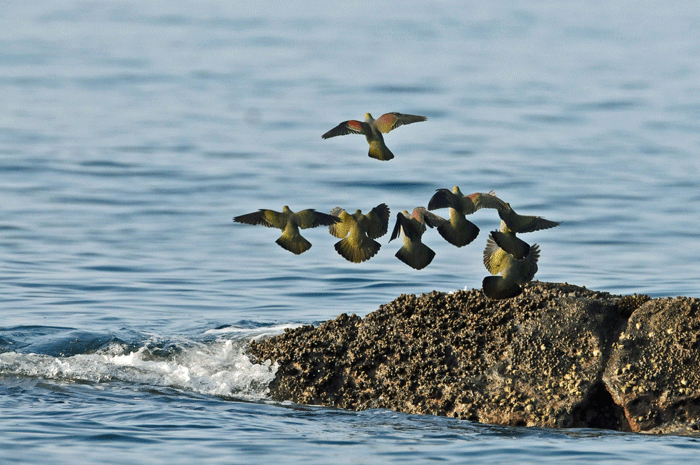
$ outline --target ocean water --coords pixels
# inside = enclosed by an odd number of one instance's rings
[[[346,312],[364,316],[400,294],[478,288],[486,272],[480,260],[488,230],[499,227],[492,211],[479,211],[471,218],[483,231],[474,243],[458,250],[429,230],[424,240],[437,254],[430,267],[416,272],[393,257],[400,244],[381,237],[382,250],[368,262],[353,265],[336,254],[325,227],[303,231],[314,247],[297,257],[274,244],[280,231],[233,223],[231,217],[265,208],[368,210],[385,201],[394,214],[426,204],[436,189],[458,185],[466,193],[495,191],[519,212],[563,222],[556,228],[531,234],[542,250],[537,279],[575,284],[615,293],[700,297],[700,10],[694,1],[467,2],[339,3],[264,2],[12,1],[3,2],[0,25],[0,462],[6,463],[398,463],[455,462],[504,463],[684,463],[700,454],[698,438],[625,434],[607,431],[504,428],[442,418],[381,411],[350,412],[271,401],[266,390],[276,366],[252,363],[244,353],[247,342],[302,324],[316,324]],[[351,135],[322,141],[321,135],[342,121],[390,111],[426,115],[429,121],[399,128],[384,137],[397,158],[386,163],[368,158],[365,138]]]

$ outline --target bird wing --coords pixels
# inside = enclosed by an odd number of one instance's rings
[[[350,134],[367,134],[372,131],[367,123],[355,120],[350,120],[340,123],[339,125],[322,135],[323,140],[332,137]]]
[[[341,221],[339,217],[315,211],[314,209],[308,209],[300,211],[296,215],[297,225],[302,229],[313,228],[322,225],[327,225],[329,226]]]
[[[421,237],[420,224],[406,213],[401,212],[397,214],[397,220],[391,236],[390,241],[398,237],[402,229],[404,234],[404,235],[412,241],[420,241]]]
[[[487,240],[487,244],[483,254],[483,261],[485,266],[488,271],[495,275],[501,273],[508,265],[506,262],[508,254],[498,246],[490,235]]]
[[[536,231],[546,229],[552,228],[559,225],[561,223],[548,220],[544,218],[536,216],[528,216],[518,215],[516,223],[517,231],[523,233]]]
[[[539,258],[540,253],[539,244],[533,244],[530,249],[530,252],[526,258],[529,264],[529,270],[527,276],[525,277],[526,281],[524,282],[530,282],[534,277],[538,269],[537,263]]]
[[[400,235],[403,219],[405,219],[403,212],[398,212],[396,220],[395,225],[391,234],[389,242],[390,242],[395,239]]]
[[[350,215],[343,209],[338,206],[331,211],[331,215],[338,218],[340,220],[338,222],[334,223],[329,226],[329,232],[334,236],[340,238],[344,238],[348,234],[350,230],[355,224],[354,218]]]
[[[409,124],[417,122],[426,121],[427,117],[415,115],[403,114],[396,112],[390,112],[392,113],[387,113],[376,119],[374,124],[380,132],[387,133],[396,128],[402,125]]]
[[[515,259],[520,260],[527,256],[530,252],[531,246],[513,234],[509,234],[499,231],[491,231],[491,237],[496,244],[506,252],[512,255]]]
[[[287,215],[272,210],[260,209],[259,211],[234,217],[232,221],[254,225],[265,225],[263,226],[282,229],[286,226],[287,220]]]
[[[431,210],[443,208],[454,207],[458,202],[457,196],[448,189],[443,188],[441,189],[437,189],[436,193],[432,196],[428,204],[428,209]]]
[[[440,216],[429,211],[423,207],[416,207],[420,214],[423,218],[423,222],[428,226],[432,228],[441,226],[447,223],[449,221],[444,218]]]
[[[388,230],[388,225],[390,217],[390,209],[384,202],[374,208],[366,215],[365,214],[366,225],[365,229],[368,237],[375,239],[384,235]]]
[[[473,205],[474,212],[475,211],[482,208],[503,209],[507,208],[504,202],[494,194],[496,193],[492,191],[487,194],[485,193],[478,193],[470,194],[468,197]]]

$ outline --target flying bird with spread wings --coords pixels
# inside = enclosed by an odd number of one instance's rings
[[[397,214],[397,219],[391,236],[390,241],[397,238],[401,234],[403,237],[404,244],[395,255],[398,259],[415,269],[419,270],[424,268],[429,265],[435,256],[435,252],[429,247],[422,242],[422,237],[427,228],[426,225],[430,227],[439,227],[447,223],[447,220],[427,210],[423,207],[418,207],[413,210],[411,215],[405,210]]]
[[[282,212],[266,209],[260,209],[259,211],[234,217],[232,221],[253,225],[261,225],[279,229],[283,231],[282,235],[275,242],[285,249],[295,254],[300,254],[310,249],[312,245],[308,240],[301,236],[299,229],[303,229],[312,228],[323,225],[331,225],[340,221],[337,217],[316,211],[313,209],[308,209],[297,212],[293,212],[289,207],[285,205]]]
[[[496,197],[494,192],[487,193],[475,193],[467,195],[462,194],[458,186],[454,186],[452,191],[445,189],[438,189],[428,203],[428,209],[433,210],[443,208],[449,208],[450,218],[448,222],[438,227],[438,231],[445,240],[458,247],[462,247],[472,242],[479,234],[479,228],[465,217],[482,208],[497,208],[502,202]]]
[[[348,261],[358,263],[368,260],[378,252],[381,246],[375,239],[384,235],[388,230],[388,223],[390,215],[389,207],[383,202],[365,215],[358,209],[354,214],[350,214],[340,207],[334,208],[331,212],[332,217],[339,218],[338,222],[329,226],[329,232],[334,236],[342,239],[334,245],[337,252]]]
[[[423,116],[404,114],[396,112],[393,112],[384,114],[375,120],[370,113],[365,113],[365,122],[354,120],[344,121],[334,128],[322,135],[323,139],[350,134],[361,134],[365,136],[369,146],[368,156],[383,161],[390,160],[395,157],[385,144],[382,133],[387,133],[400,126],[417,122],[426,121],[427,117]]]

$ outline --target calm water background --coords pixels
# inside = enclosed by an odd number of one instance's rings
[[[417,273],[393,257],[400,245],[383,236],[380,254],[359,266],[338,257],[324,227],[305,231],[314,248],[297,257],[275,245],[276,230],[231,223],[232,216],[264,208],[369,209],[385,201],[394,213],[425,204],[437,188],[459,185],[465,193],[494,190],[518,211],[563,222],[560,227],[529,236],[542,247],[538,280],[572,283],[610,292],[700,297],[700,9],[696,1],[462,2],[343,3],[252,2],[24,1],[3,2],[0,23],[0,459],[4,463],[229,463],[289,461],[293,463],[462,462],[684,462],[700,454],[700,442],[693,438],[653,437],[588,430],[563,431],[493,427],[442,418],[411,416],[384,411],[348,412],[270,402],[264,393],[275,366],[252,364],[243,352],[249,339],[279,333],[286,327],[323,321],[345,312],[365,315],[400,294],[479,287],[486,272],[480,260],[487,231],[499,225],[492,211],[480,211],[471,218],[483,231],[473,244],[457,250],[430,230],[424,241],[438,253],[431,266]],[[324,140],[319,135],[344,120],[369,113],[393,111],[426,115],[430,121],[401,128],[385,137],[396,158],[388,163],[367,158],[367,145],[360,135]]]

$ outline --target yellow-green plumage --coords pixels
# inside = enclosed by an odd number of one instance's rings
[[[282,230],[282,235],[275,241],[281,247],[295,254],[301,254],[311,248],[311,243],[300,235],[299,229],[305,229],[325,225],[335,224],[339,220],[335,217],[324,213],[317,212],[313,209],[307,209],[296,213],[290,210],[288,206],[284,206],[282,212],[265,209],[260,209],[259,211],[234,217],[233,221],[253,225],[261,225]]]
[[[429,202],[428,207],[431,210],[442,208],[449,208],[450,217],[449,222],[438,227],[438,231],[445,240],[458,247],[462,247],[474,241],[478,235],[480,230],[475,224],[466,219],[465,215],[472,214],[481,208],[496,208],[497,199],[492,192],[488,194],[479,193],[475,193],[468,195],[463,195],[458,186],[454,186],[451,192],[447,189],[438,189]]]
[[[510,204],[498,199],[496,206],[500,218],[504,222],[508,229],[514,233],[522,233],[533,232],[539,230],[547,229],[558,226],[561,223],[548,220],[539,216],[519,215],[513,209]]]
[[[403,246],[399,249],[395,255],[398,259],[415,269],[422,269],[429,265],[435,256],[435,252],[422,242],[422,236],[426,229],[426,225],[432,227],[439,227],[447,223],[445,219],[428,211],[422,207],[416,207],[411,215],[405,210],[397,214],[397,220],[391,236],[390,241],[396,238],[401,234],[403,237]]]
[[[522,259],[517,259],[499,246],[490,235],[483,256],[484,265],[491,274],[501,276],[491,276],[484,278],[482,285],[484,293],[490,299],[502,299],[514,297],[522,293],[522,286],[533,279],[538,269],[537,264],[539,257],[539,247],[536,243],[529,248],[529,253]]]
[[[375,120],[370,113],[366,113],[364,122],[353,120],[344,121],[337,126],[322,135],[323,139],[350,134],[361,134],[365,136],[369,146],[368,156],[376,159],[385,161],[393,159],[394,155],[385,145],[382,133],[387,133],[399,126],[427,120],[427,117],[416,115],[403,114],[396,112],[391,112],[383,115]]]
[[[390,213],[387,204],[380,204],[365,215],[359,209],[352,215],[348,214],[344,209],[337,207],[331,211],[332,215],[340,220],[329,227],[329,231],[334,237],[343,238],[334,245],[337,252],[348,261],[359,263],[368,260],[378,252],[381,246],[375,239],[387,233]]]

